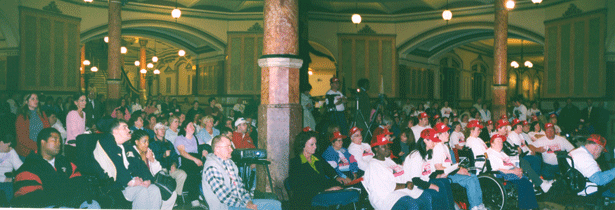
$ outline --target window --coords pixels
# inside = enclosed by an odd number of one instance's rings
[[[166,93],[169,94],[171,93],[171,78],[169,77],[166,78],[166,84],[165,82],[166,88]]]
[[[475,61],[471,68],[472,68],[472,97],[475,102],[478,98],[484,99],[485,97],[485,87],[486,89],[485,80],[485,73],[487,70],[487,65],[482,60],[478,61]]]

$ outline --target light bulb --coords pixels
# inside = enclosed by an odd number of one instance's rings
[[[147,70],[145,69],[141,69],[140,72],[142,74],[146,74],[147,72]]]
[[[308,75],[311,75],[309,76],[313,75],[313,71],[309,70],[311,71],[308,71]]]
[[[178,19],[181,15],[181,11],[177,8],[175,8],[172,12],[172,16],[173,18]]]
[[[138,61],[136,61],[134,62],[135,66],[140,66],[140,62]]]
[[[512,66],[510,67],[516,68],[520,67],[519,66],[518,62],[514,61],[512,61],[510,65]]]
[[[525,61],[524,64],[524,66],[528,68],[532,68],[533,67],[533,63],[530,61]]]
[[[158,57],[157,56],[153,56],[152,58],[152,62],[157,62],[158,61]]]
[[[541,0],[533,0],[531,1],[535,4],[539,4],[543,1]]]
[[[186,52],[183,50],[179,50],[178,53],[178,55],[183,57],[183,55],[184,57]]]
[[[107,36],[104,37],[104,42],[107,43],[109,42],[109,37]]]
[[[88,66],[91,64],[89,60],[84,60],[83,63],[83,65]]]
[[[152,72],[155,74],[160,74],[160,70],[156,69]]]
[[[353,14],[351,18],[352,22],[355,24],[360,24],[362,20],[361,16],[358,14]]]
[[[152,68],[155,66],[151,63],[149,63],[145,66],[148,68]]]
[[[121,48],[121,54],[126,54],[127,52],[127,48],[123,46]]]
[[[97,72],[98,70],[99,69],[95,66],[93,66],[90,70],[93,72]]]
[[[508,0],[506,3],[506,8],[509,9],[514,9],[515,5],[515,2],[512,0]]]
[[[447,10],[443,11],[442,15],[443,19],[447,21],[452,19],[452,12],[450,10]]]
[[[92,0],[84,0],[84,2],[88,3],[92,3],[94,1]]]

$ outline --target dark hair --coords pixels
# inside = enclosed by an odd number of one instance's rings
[[[300,92],[308,91],[312,90],[312,88],[311,84],[307,83],[304,83],[300,85]]]
[[[130,143],[131,141],[132,145],[136,145],[136,141],[141,139],[142,137],[147,136],[149,139],[149,137],[148,133],[144,130],[134,130],[133,134],[132,132]]]
[[[431,159],[432,155],[432,150],[427,150],[425,140],[424,138],[419,138],[419,139],[416,143],[414,149],[410,153],[415,152],[413,151],[419,152],[423,160]]]
[[[208,99],[208,103],[210,103],[214,100],[216,100],[216,98],[215,97],[211,97]]]
[[[179,129],[180,127],[179,133],[178,131],[178,136],[184,136],[185,138],[186,134],[186,129],[185,129],[188,125],[189,124],[194,122],[186,120],[180,125]],[[195,133],[192,134],[194,135],[196,134],[196,130]],[[194,124],[193,125],[194,127]]]
[[[109,133],[111,133],[112,135],[113,130],[117,129],[120,125],[122,123],[127,124],[125,120],[118,119],[114,119],[109,125],[109,130],[108,128]]]
[[[406,128],[401,131],[400,136],[403,134],[405,134],[407,138],[406,144],[409,146],[409,151],[412,151],[416,145],[416,140],[413,132],[412,129],[408,128]]]
[[[129,126],[134,126],[134,122],[135,122],[142,116],[139,114],[134,114],[135,113],[137,112],[134,112],[133,115],[131,115],[131,117],[128,123]],[[144,121],[146,120],[141,119]]]
[[[533,122],[532,123],[530,129],[532,130],[530,131],[539,132],[535,130],[536,123],[537,124],[541,125],[539,127],[542,132],[543,128],[541,127],[543,127],[542,123],[538,122],[540,121],[535,121]]]
[[[47,140],[51,135],[51,133],[56,133],[59,137],[61,134],[54,128],[48,127],[50,128],[45,128],[40,131],[37,137],[37,147],[39,152],[41,148],[41,141],[47,141]]]
[[[225,126],[222,127],[218,130],[220,130],[220,134],[225,134],[230,132],[231,133],[234,131],[229,128]]]
[[[302,153],[304,148],[305,148],[305,145],[309,139],[313,138],[317,138],[318,134],[316,132],[312,131],[307,131],[309,132],[302,132],[300,133],[296,136],[294,145],[295,147],[295,152],[296,154],[300,154]]]
[[[451,125],[451,129],[454,131],[457,125],[461,125],[459,121],[454,121]],[[462,125],[462,130],[459,132],[463,132],[463,127]]]
[[[30,116],[30,111],[28,105],[28,101],[33,95],[37,95],[37,96],[39,95],[35,93],[32,93],[25,95],[23,99],[23,104],[18,110],[17,116],[21,115],[25,120],[29,120]],[[40,115],[40,110],[37,106],[36,112]]]
[[[199,103],[199,101],[198,100],[194,100],[192,104],[193,106],[195,103]]]
[[[86,96],[86,100],[87,99],[87,95],[84,94],[86,93],[79,92],[74,95],[73,96],[73,100],[71,104],[69,106],[69,111],[76,110],[78,110],[78,108],[75,104],[74,102],[77,102],[81,96]]]
[[[359,79],[357,83],[358,87],[362,88],[366,88],[369,84],[369,80],[365,78],[361,78],[363,79]]]

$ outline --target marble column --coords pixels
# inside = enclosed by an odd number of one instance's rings
[[[120,52],[121,44],[121,1],[109,1],[108,16],[108,33],[109,39],[108,48],[108,67],[107,90],[107,112],[105,113],[110,113],[117,103],[120,98],[121,78],[121,50]]]
[[[140,39],[139,42],[140,46],[140,50],[139,59],[140,63],[138,71],[139,73],[139,84],[140,98],[143,103],[147,100],[147,86],[146,75],[148,74],[144,74],[139,71],[142,69],[146,69],[147,71],[147,63],[146,50],[147,50],[146,46],[148,42],[148,40]]]
[[[81,45],[80,54],[81,57],[80,62],[80,76],[81,92],[86,93],[87,96],[86,90],[85,83],[84,73],[86,69],[86,67],[83,63],[85,59],[85,44],[83,44]]]
[[[258,61],[261,71],[261,103],[259,107],[258,126],[258,132],[259,136],[258,147],[267,150],[268,158],[271,162],[269,166],[274,186],[269,186],[267,175],[262,166],[258,168],[258,176],[257,189],[260,191],[273,192],[277,194],[280,199],[285,198],[283,180],[288,177],[289,159],[294,156],[292,150],[294,137],[301,131],[302,117],[302,111],[299,102],[299,70],[303,62],[298,56],[298,0],[265,0],[264,7],[264,36],[263,55]]]
[[[507,70],[508,66],[507,57],[508,21],[508,11],[505,6],[505,0],[495,0],[494,5],[495,3],[494,48],[494,62],[493,87],[492,95],[493,93],[492,110],[493,116],[498,118],[502,115],[506,114],[506,110],[507,94],[506,95],[508,76]]]

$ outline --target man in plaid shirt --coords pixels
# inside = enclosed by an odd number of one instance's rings
[[[202,184],[205,198],[211,209],[238,209],[242,210],[249,209],[274,209],[281,210],[281,204],[278,200],[260,199],[252,199],[253,195],[245,189],[241,178],[238,174],[238,169],[236,165],[231,159],[232,148],[230,139],[224,136],[217,136],[212,139],[211,145],[214,152],[207,155],[207,160],[204,165]]]

